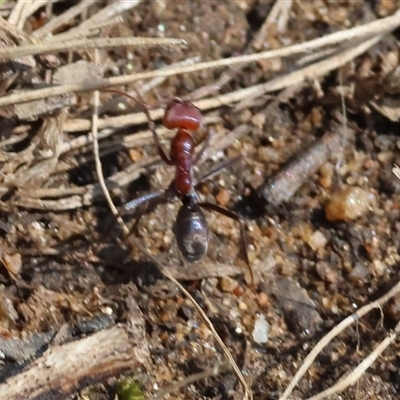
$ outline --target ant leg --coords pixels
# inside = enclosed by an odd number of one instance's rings
[[[251,285],[254,287],[254,274],[250,264],[247,248],[247,236],[244,228],[244,224],[241,218],[235,213],[219,206],[215,204],[206,202],[201,202],[197,204],[203,208],[217,212],[230,218],[238,222],[239,223],[240,233],[241,241],[240,239],[241,247],[241,251],[250,274]]]
[[[132,227],[129,231],[129,235],[137,231],[138,226],[141,219],[146,212],[156,207],[160,203],[168,201],[176,196],[174,181],[172,181],[168,189],[164,190],[157,191],[144,195],[139,198],[129,202],[125,204],[125,210],[130,211],[137,209],[137,213],[135,221]],[[129,207],[127,210],[127,204]]]
[[[239,161],[243,158],[242,155],[240,155],[236,157],[235,158],[224,161],[217,165],[206,173],[199,179],[197,180],[196,185],[196,186],[207,180],[211,179],[211,178],[220,173],[220,171],[230,166]]]
[[[143,195],[135,199],[128,202],[119,208],[118,214],[113,216],[111,221],[105,232],[105,235],[108,236],[115,225],[118,218],[131,213],[139,208],[138,213],[143,215],[146,209],[146,204],[152,201],[152,200],[161,199],[162,197],[167,195],[165,190],[160,190],[154,192]]]
[[[167,155],[162,145],[159,137],[156,131],[154,122],[151,118],[148,105],[145,103],[143,97],[139,91],[134,87],[135,90],[139,99],[138,104],[140,104],[142,107],[148,119],[148,123],[149,129],[151,132],[153,136],[153,141],[154,139],[159,154],[162,159],[166,164],[170,165],[174,165],[174,163]]]
[[[130,213],[152,201],[154,201],[162,199],[162,198],[167,196],[167,191],[163,189],[164,190],[160,190],[145,194],[124,204],[122,207],[122,210],[121,215],[125,215]]]
[[[153,141],[154,139],[159,154],[161,158],[166,164],[170,165],[174,165],[174,163],[167,155],[161,143],[161,141],[156,131],[154,121],[151,119],[148,107],[144,103],[140,102],[140,103],[143,107],[145,114],[147,115],[148,121],[149,130],[150,130],[153,136]]]
[[[200,160],[204,152],[209,145],[211,137],[211,131],[212,130],[208,129],[206,135],[195,145],[197,146],[203,142],[203,144],[201,148],[197,154],[196,155],[193,161],[193,165],[196,165]]]
[[[156,131],[154,122],[151,118],[149,110],[149,106],[145,103],[140,93],[135,89],[138,95],[139,99],[136,98],[124,92],[112,89],[107,89],[106,92],[110,92],[119,94],[125,96],[140,105],[148,120],[148,127],[151,132],[159,154],[161,158],[166,164],[170,165],[174,165],[174,163],[167,155],[162,145],[159,137]]]
[[[149,202],[146,202],[139,206],[138,212],[134,223],[132,227],[129,231],[128,237],[131,233],[137,233],[138,226],[141,219],[144,214],[145,214],[149,207]]]

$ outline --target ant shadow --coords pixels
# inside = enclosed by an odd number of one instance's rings
[[[233,205],[233,209],[235,213],[248,220],[254,220],[262,217],[266,215],[270,208],[267,201],[260,196],[259,195],[256,190],[249,186],[247,186],[248,195],[242,197]]]

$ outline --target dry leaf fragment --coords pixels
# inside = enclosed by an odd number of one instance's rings
[[[370,104],[379,112],[390,120],[394,122],[396,122],[400,120],[400,99],[398,98],[385,98],[380,101],[380,105],[375,102],[371,102]]]
[[[53,79],[53,83],[58,85],[71,84],[71,83],[78,84],[82,84],[86,83],[100,80],[102,77],[102,70],[100,66],[95,63],[82,60],[77,61],[77,62],[60,67],[54,74]]]

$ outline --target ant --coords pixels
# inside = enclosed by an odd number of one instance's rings
[[[201,127],[202,117],[200,110],[189,100],[176,97],[167,104],[162,122],[166,128],[172,130],[176,129],[176,133],[171,142],[169,157],[165,152],[155,128],[155,124],[150,115],[148,105],[141,100],[135,98],[126,93],[115,90],[106,90],[108,91],[124,95],[139,104],[147,115],[149,128],[151,132],[160,157],[167,165],[175,166],[175,177],[167,189],[160,190],[145,194],[123,205],[123,214],[138,210],[138,214],[133,229],[137,227],[139,220],[149,205],[153,207],[163,202],[167,202],[179,198],[182,203],[175,220],[174,233],[179,250],[185,260],[191,263],[201,260],[206,253],[209,241],[209,227],[202,209],[214,211],[226,216],[238,222],[240,229],[241,250],[250,273],[251,282],[254,286],[254,278],[248,255],[246,244],[246,236],[243,222],[237,214],[215,204],[200,201],[196,191],[197,185],[215,174],[228,165],[236,161],[239,157],[228,161],[209,172],[196,183],[193,174],[193,166],[197,164],[201,158],[210,141],[210,129],[199,142],[195,143],[192,133]],[[198,153],[194,155],[195,147],[204,142]]]

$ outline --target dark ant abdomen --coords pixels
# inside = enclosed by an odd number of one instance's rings
[[[178,247],[185,260],[191,263],[198,261],[203,257],[207,250],[209,238],[209,231],[207,222],[204,214],[197,204],[183,204],[178,213],[175,224],[175,235]]]

